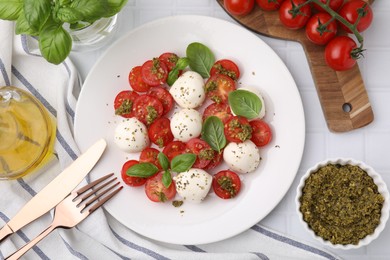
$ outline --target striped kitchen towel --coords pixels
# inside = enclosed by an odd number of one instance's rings
[[[202,245],[174,245],[153,241],[140,235],[125,227],[103,210],[99,209],[74,229],[56,231],[36,246],[25,255],[24,259],[225,259],[338,259],[336,256],[326,251],[291,238],[268,229],[258,224],[237,236],[220,242]],[[77,158],[79,151],[73,137],[72,132],[75,108],[80,87],[77,70],[69,59],[58,65],[49,64],[40,56],[36,39],[23,36],[14,36],[14,23],[0,20],[0,86],[13,85],[30,92],[42,102],[47,109],[57,120],[57,128],[55,150],[57,159],[40,172],[36,172],[18,180],[6,181],[0,181],[0,227],[16,214],[19,209],[41,189],[47,184],[64,168]],[[0,244],[0,259],[3,259],[41,232],[51,221],[52,216],[48,212],[38,220],[9,237]]]

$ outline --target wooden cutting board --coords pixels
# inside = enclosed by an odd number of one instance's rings
[[[255,3],[255,8],[250,14],[243,16],[230,16],[245,27],[259,34],[275,38],[299,42],[303,46],[310,68],[325,118],[329,129],[333,132],[345,132],[362,127],[372,122],[374,117],[371,105],[369,99],[358,65],[354,66],[351,70],[341,72],[337,72],[327,66],[324,57],[324,47],[313,44],[306,37],[304,29],[296,30],[292,30],[285,27],[281,24],[277,11],[268,12],[262,11]],[[223,8],[223,0],[216,0]],[[375,0],[367,0],[370,4]]]

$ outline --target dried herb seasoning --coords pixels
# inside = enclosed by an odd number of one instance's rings
[[[378,192],[378,188],[371,177],[363,170],[360,167],[351,165],[330,164],[320,168],[306,179],[300,199],[300,210],[303,215],[303,219],[316,234],[324,239],[329,241],[333,244],[352,244],[356,245],[362,239],[368,235],[373,233],[375,229],[380,223],[381,211],[384,201],[383,196]]]

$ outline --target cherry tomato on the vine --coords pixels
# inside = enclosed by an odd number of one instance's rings
[[[287,28],[294,29],[298,29],[303,28],[306,24],[311,15],[311,9],[310,5],[307,4],[299,8],[300,9],[294,8],[306,2],[306,0],[285,0],[281,5],[279,11],[279,16],[280,20]]]
[[[341,7],[344,2],[344,0],[330,0],[329,2],[329,6],[332,10],[336,11]],[[321,7],[318,5],[314,3],[312,3],[313,8],[314,8],[321,12],[325,12],[325,10]],[[326,4],[328,0],[319,0],[323,3]]]
[[[271,11],[279,9],[281,4],[284,0],[256,0],[257,3],[259,7],[263,10],[267,11]]]
[[[320,45],[324,45],[329,42],[332,38],[334,38],[337,32],[337,25],[336,21],[332,21],[326,26],[323,25],[329,22],[328,21],[332,19],[332,16],[327,13],[317,13],[310,18],[306,25],[306,35],[309,40],[316,44]]]
[[[365,30],[371,25],[373,18],[373,13],[371,8],[369,4],[366,2],[362,0],[353,0],[344,4],[341,8],[339,12],[340,15],[344,18],[350,23],[353,24],[358,20],[359,14],[360,13],[361,13],[361,17],[357,25],[357,29],[359,32],[363,32]],[[348,27],[343,24],[340,23],[342,28],[348,32],[351,33],[351,31]]]
[[[353,67],[356,63],[356,59],[353,54],[353,50],[357,48],[357,45],[354,40],[349,37],[345,36],[339,36],[332,39],[327,45],[325,49],[325,59],[327,64],[336,71],[340,71],[347,70]]]
[[[226,9],[230,14],[235,15],[245,15],[251,12],[254,7],[254,0],[224,0],[224,5]]]

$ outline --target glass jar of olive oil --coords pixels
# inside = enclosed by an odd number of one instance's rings
[[[35,170],[46,163],[53,158],[53,149],[56,131],[55,120],[49,114],[43,105],[33,96],[29,93],[15,87],[8,87],[0,87],[0,179],[15,179],[23,176]]]

